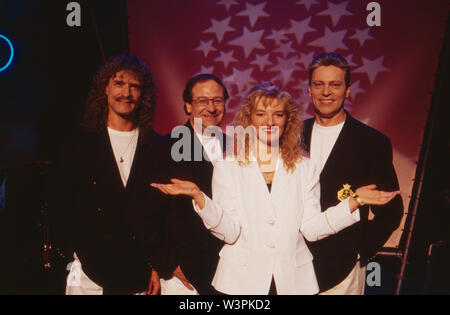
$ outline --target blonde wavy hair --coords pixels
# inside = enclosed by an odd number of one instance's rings
[[[293,172],[296,167],[296,163],[301,160],[303,153],[301,146],[302,140],[301,135],[303,127],[303,121],[300,112],[300,106],[293,100],[291,95],[280,87],[270,82],[256,85],[249,91],[243,104],[238,110],[234,119],[234,126],[246,128],[252,126],[251,116],[262,98],[266,107],[274,99],[276,99],[284,104],[284,109],[287,116],[285,128],[283,133],[279,141],[279,149],[284,163],[284,167],[289,171]],[[243,137],[238,133],[234,133],[234,148],[233,153],[236,158],[238,155],[239,148],[245,148],[244,153],[244,159],[239,159],[240,166],[250,164],[250,151],[251,135],[247,134]]]

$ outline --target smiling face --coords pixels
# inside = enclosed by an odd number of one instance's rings
[[[202,120],[202,129],[212,126],[219,126],[224,116],[225,108],[224,92],[221,86],[216,82],[212,80],[202,82],[199,82],[194,85],[192,89],[192,102],[188,103],[185,103],[187,113],[190,115],[190,121],[192,126],[194,127],[194,119],[197,118]]]
[[[136,107],[138,106],[142,90],[142,85],[141,81],[133,72],[127,71],[119,71],[112,77],[110,79],[105,91],[108,102],[108,116],[110,120],[114,116],[118,116],[124,119],[129,119]]]
[[[284,131],[287,120],[287,115],[285,111],[285,103],[276,98],[271,98],[262,97],[258,101],[251,115],[251,124],[256,128],[258,140],[269,145],[277,143]]]
[[[345,85],[345,71],[335,66],[331,65],[329,66],[319,66],[312,74],[311,82],[308,90],[313,102],[315,112],[319,119],[331,119],[336,118],[336,120],[340,119],[342,115],[345,118],[344,105],[345,98],[349,96],[350,92],[350,87]]]

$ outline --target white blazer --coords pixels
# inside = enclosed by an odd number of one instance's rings
[[[214,169],[212,184],[213,201],[205,195],[206,203],[205,208],[200,210],[196,204],[194,207],[208,229],[216,236],[226,242],[220,253],[220,260],[212,284],[220,292],[235,295],[259,295],[268,294],[273,275],[278,294],[316,294],[319,290],[312,261],[313,258],[303,238],[314,241],[335,233],[358,221],[358,216],[353,216],[349,211],[348,199],[321,213],[320,200],[319,171],[310,159],[303,157],[293,172],[287,172],[280,158],[273,180],[270,193],[257,163],[253,162],[247,166],[239,166],[238,161],[222,161],[217,163]]]

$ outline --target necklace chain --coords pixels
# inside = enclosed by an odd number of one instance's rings
[[[136,130],[135,128],[134,133],[128,144],[125,149],[120,156],[119,162],[122,163],[124,162],[124,159],[123,158],[128,151],[129,148],[131,144],[135,138],[135,137],[137,133],[137,128]]]

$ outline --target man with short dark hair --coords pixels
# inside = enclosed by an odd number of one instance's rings
[[[321,171],[320,179],[321,191],[321,206],[324,210],[340,202],[337,196],[344,194],[352,194],[355,188],[376,183],[376,189],[387,191],[398,190],[398,182],[392,162],[392,147],[389,138],[372,128],[354,119],[344,108],[345,99],[350,93],[350,67],[344,57],[334,53],[324,53],[315,57],[309,68],[309,90],[316,117],[305,121],[303,139],[306,149]],[[360,222],[328,238],[308,244],[314,258],[314,264],[321,292],[325,294],[364,294],[365,276],[365,267],[367,263],[385,243],[399,224],[403,213],[402,197],[398,196],[385,206],[371,206],[370,210],[375,216],[369,221],[369,207],[362,204],[355,215],[360,216]]]
[[[210,197],[213,168],[216,161],[222,159],[226,138],[219,128],[225,113],[225,105],[229,97],[227,90],[222,81],[212,74],[199,74],[190,79],[187,83],[183,93],[184,109],[189,118],[185,125],[173,131],[172,136],[177,135],[179,130],[184,131],[183,136],[180,140],[173,138],[170,143],[183,142],[182,152],[173,149],[177,146],[172,146],[172,159],[177,162],[171,172],[171,177],[194,182]],[[169,231],[172,257],[171,261],[177,266],[173,274],[174,277],[168,280],[161,280],[162,294],[197,294],[204,295],[217,293],[211,284],[218,262],[218,254],[224,243],[209,232],[194,211],[191,199],[186,197],[172,199],[169,214]]]
[[[162,154],[167,151],[152,129],[152,123],[155,106],[155,85],[150,71],[144,63],[134,56],[122,55],[107,62],[95,76],[88,98],[82,128],[64,146],[63,155],[56,170],[54,196],[50,203],[55,242],[69,260],[73,257],[67,281],[66,294],[139,294],[148,291],[152,294],[157,294],[160,286],[158,272],[164,274],[163,233],[165,228],[167,204],[163,198],[148,187],[149,183],[162,179],[160,169],[166,169],[169,157]]]

